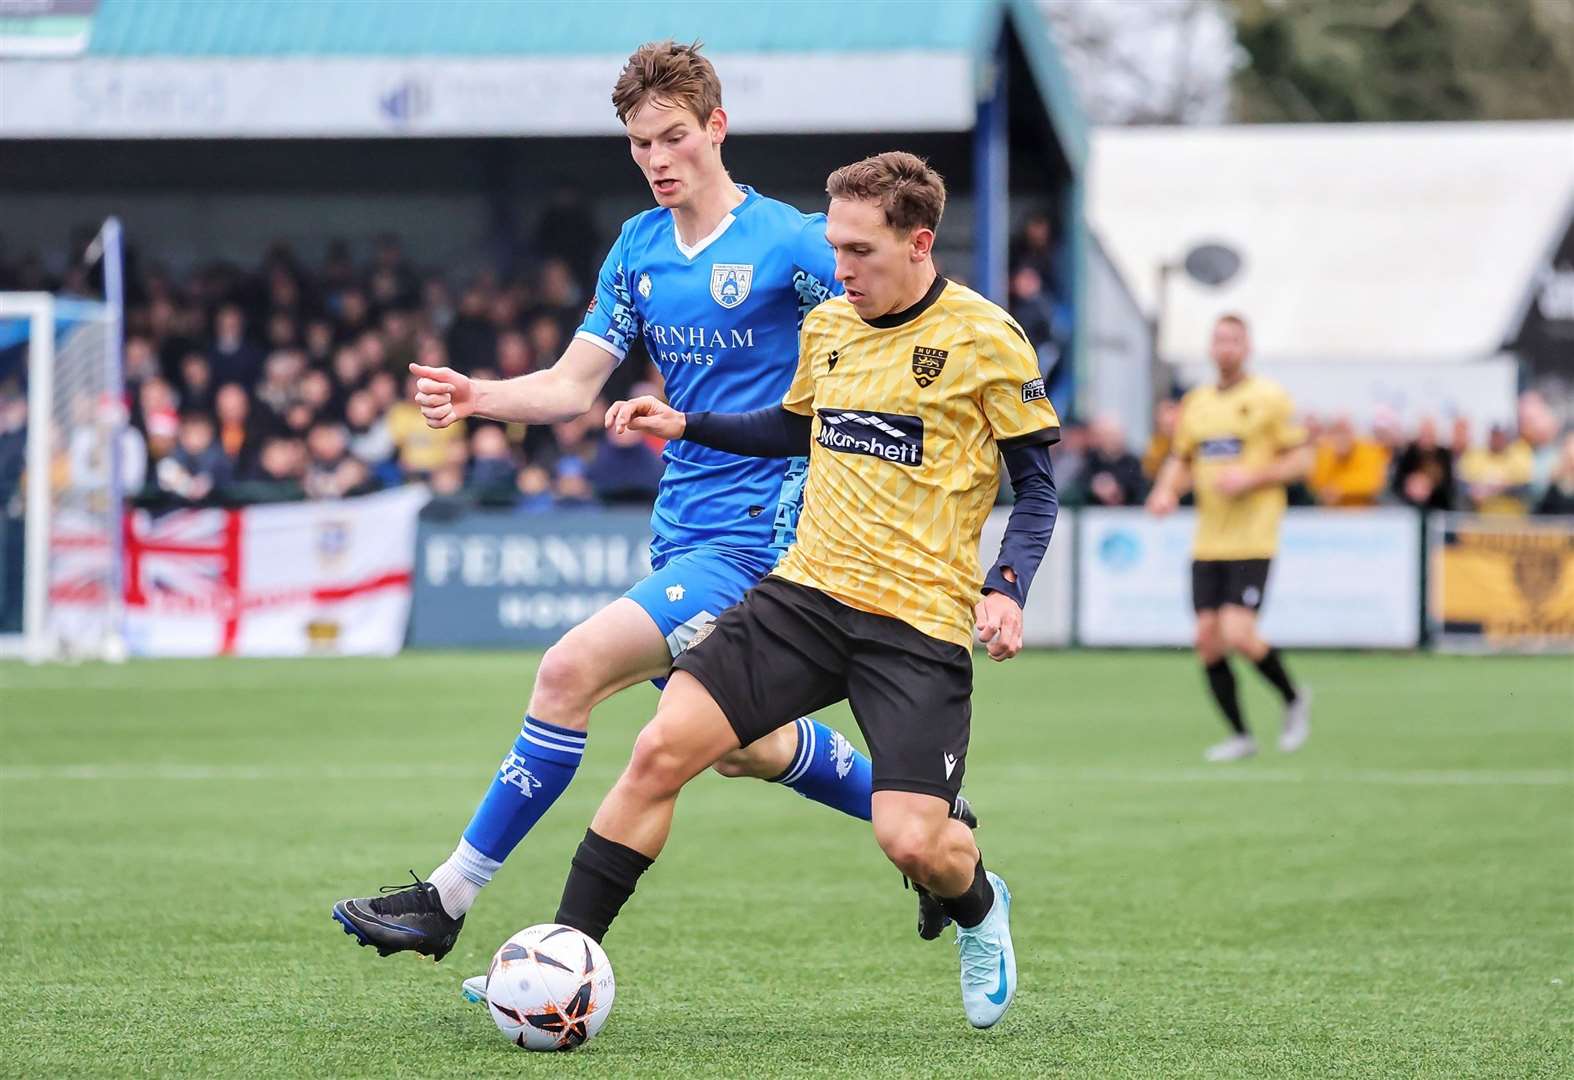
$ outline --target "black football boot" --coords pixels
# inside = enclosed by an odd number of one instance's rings
[[[333,918],[363,946],[374,946],[382,957],[402,951],[414,951],[439,961],[453,949],[465,918],[451,919],[442,906],[436,886],[420,879],[411,871],[415,883],[408,886],[383,886],[380,896],[339,900],[333,907]]]

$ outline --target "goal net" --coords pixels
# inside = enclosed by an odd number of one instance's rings
[[[35,293],[0,293],[0,653],[37,661],[68,658],[118,659],[124,656],[121,577],[122,479],[131,453],[122,389],[118,305]],[[106,257],[106,280],[116,294],[120,285]]]

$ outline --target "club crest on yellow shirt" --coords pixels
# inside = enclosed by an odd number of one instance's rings
[[[947,350],[921,346],[916,346],[913,351],[912,360],[912,371],[917,384],[922,388],[927,388],[941,376],[948,354]]]

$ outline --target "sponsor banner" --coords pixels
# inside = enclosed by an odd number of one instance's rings
[[[519,515],[477,511],[452,520],[422,521],[418,541],[409,645],[416,647],[544,647],[618,597],[650,572],[648,514],[634,510],[590,510]],[[1031,647],[1066,646],[1071,640],[1072,513],[1062,510],[1056,534],[1037,575],[1024,616],[1024,640]],[[1010,508],[994,510],[985,524],[980,545],[981,567],[989,567],[997,556]]]
[[[1420,525],[1417,515],[1406,509],[1335,511],[1294,509],[1286,512],[1279,551],[1273,562],[1262,613],[1263,634],[1275,644],[1298,647],[1356,647],[1409,648],[1418,645],[1420,630]],[[1190,564],[1194,514],[1184,509],[1164,519],[1153,518],[1140,509],[1089,508],[1078,514],[1077,632],[1080,643],[1091,646],[1189,646],[1194,638]]]
[[[409,644],[419,647],[544,647],[615,599],[650,572],[649,545],[651,538],[648,511],[606,509],[527,514],[476,511],[450,520],[422,520],[416,546],[416,570]]]
[[[429,496],[423,487],[406,487],[359,498],[224,509],[183,510],[156,516],[141,510],[127,515],[124,534],[127,641],[133,654],[149,656],[209,656],[392,655],[401,648],[408,620],[417,515]]]
[[[1574,651],[1574,518],[1530,519],[1441,514],[1430,521],[1430,576],[1429,619],[1439,649],[1464,651]]]
[[[1024,643],[1026,647],[1055,648],[1068,646],[1072,640],[1074,544],[1078,511],[1062,508],[1059,513],[1053,537],[1033,582],[1024,613]],[[1009,517],[1010,507],[1000,507],[992,511],[983,528],[980,546],[980,567],[985,574],[998,557],[1001,543]]]
[[[0,138],[144,138],[514,136],[623,134],[607,97],[627,54],[586,57],[428,58],[397,59],[364,57],[83,59],[66,63],[20,60],[0,66]],[[895,53],[718,53],[712,57],[727,90],[732,129],[741,134],[893,130],[968,131],[975,121],[971,55],[963,52],[912,51]],[[750,283],[741,276],[732,283],[740,303]]]

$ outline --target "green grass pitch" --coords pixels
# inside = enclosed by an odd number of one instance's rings
[[[457,990],[510,932],[552,917],[571,851],[656,700],[649,687],[630,691],[599,710],[582,775],[480,900],[454,953],[442,964],[358,948],[329,917],[331,902],[429,869],[447,853],[517,726],[536,656],[419,653],[388,661],[134,663],[121,667],[0,668],[0,1076],[500,1076],[1572,1076],[1574,1065],[1574,666],[1566,660],[1295,654],[1290,665],[1317,691],[1313,738],[1302,754],[1209,768],[1199,754],[1221,732],[1186,654],[1069,652],[980,665],[967,790],[980,808],[985,859],[1011,882],[1021,985],[1013,1011],[990,1033],[968,1030],[960,1010],[954,945],[916,939],[913,901],[862,825],[762,783],[703,776],[681,798],[673,840],[606,941],[618,978],[618,1002],[602,1036],[575,1055],[531,1056],[511,1047]],[[1242,670],[1250,717],[1271,748],[1278,712],[1256,676]]]

